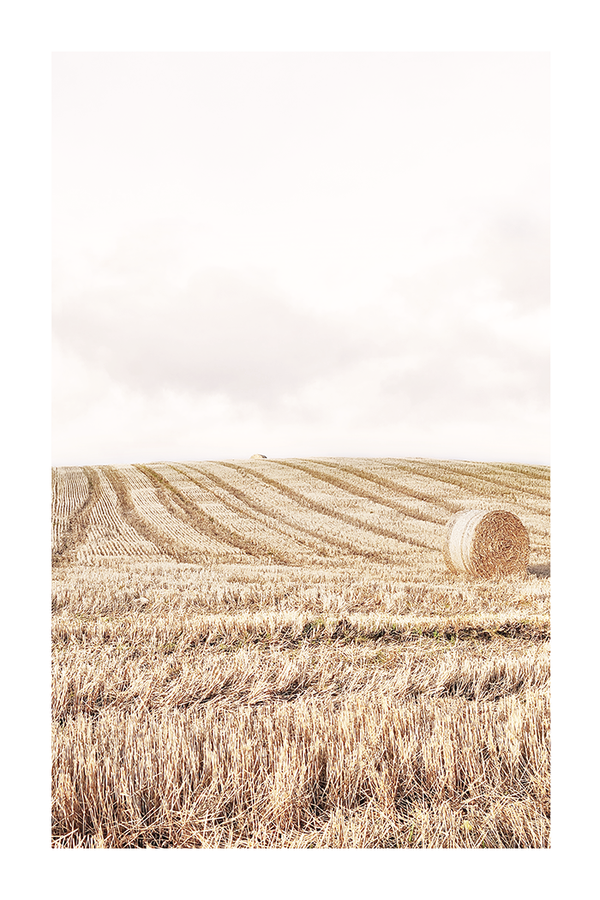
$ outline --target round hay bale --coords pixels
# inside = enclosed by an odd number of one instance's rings
[[[499,510],[489,511],[473,509],[462,511],[452,516],[447,525],[444,548],[444,556],[447,564],[451,571],[457,574],[464,573],[484,577],[514,574],[526,574],[530,549],[528,532],[518,517],[507,511]]]
[[[265,455],[257,453],[258,454],[253,454],[251,457],[251,459],[265,459],[267,458]]]

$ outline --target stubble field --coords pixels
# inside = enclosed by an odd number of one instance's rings
[[[77,467],[53,469],[52,712],[52,845],[57,848],[454,848],[542,848],[550,846],[550,473],[547,467],[416,459],[359,459],[328,458]],[[489,579],[449,573],[442,553],[446,523],[455,512],[467,508],[504,509],[517,514],[529,532],[531,554],[528,575]]]

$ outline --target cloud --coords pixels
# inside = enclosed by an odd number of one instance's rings
[[[529,458],[548,456],[549,322],[547,287],[547,234],[535,223],[506,217],[492,221],[463,252],[396,279],[369,304],[319,311],[299,308],[289,301],[289,285],[278,285],[263,272],[204,268],[185,279],[170,277],[177,269],[157,234],[147,244],[137,240],[137,254],[120,246],[76,287],[60,276],[55,303],[55,428],[58,446],[104,447],[118,447],[132,458],[192,458],[202,446],[200,457],[236,456],[242,444],[250,452],[262,439],[282,455],[353,454],[388,455],[401,436],[413,455],[497,458],[501,446],[520,459],[519,447],[528,447]],[[154,257],[154,268],[143,264],[146,253]]]
[[[103,371],[121,384],[147,394],[163,389],[182,390],[199,394],[226,394],[239,400],[267,404],[316,377],[323,376],[351,358],[357,347],[357,339],[342,324],[323,321],[318,315],[299,311],[258,280],[223,271],[207,271],[197,274],[185,288],[149,285],[106,288],[76,296],[61,304],[54,318],[55,338],[63,349]]]
[[[269,453],[410,454],[494,458],[499,453],[545,457],[548,443],[549,133],[548,54],[284,54],[158,54],[59,54],[55,62],[53,115],[54,369],[54,439],[59,462],[76,451],[89,458],[229,456],[257,450]]]

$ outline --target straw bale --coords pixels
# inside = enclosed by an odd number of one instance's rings
[[[251,456],[251,459],[264,459],[268,458],[266,456],[262,454],[256,453]]]
[[[526,574],[530,548],[528,532],[518,517],[508,511],[500,510],[489,511],[478,509],[471,509],[458,512],[448,521],[444,546],[444,557],[450,570],[458,574],[464,573],[484,577],[514,574]]]

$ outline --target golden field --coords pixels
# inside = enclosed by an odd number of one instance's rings
[[[550,473],[547,467],[418,459],[361,459],[327,458],[76,467],[53,469],[52,716],[52,843],[54,847],[125,848],[542,848],[550,846]],[[442,555],[446,523],[459,509],[508,509],[527,527],[532,551],[527,575],[488,579],[450,573]]]

